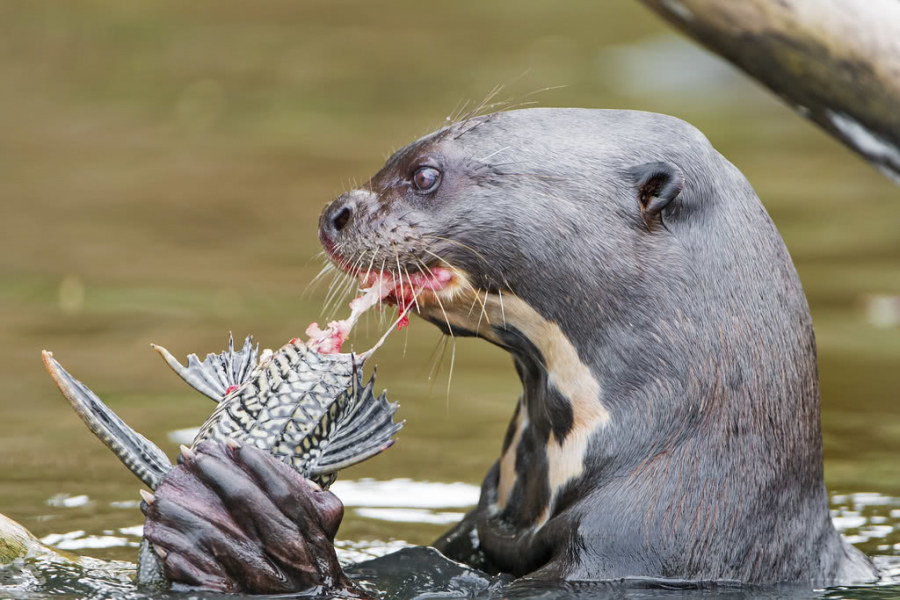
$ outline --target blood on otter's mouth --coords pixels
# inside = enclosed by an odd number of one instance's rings
[[[362,293],[350,302],[351,314],[348,318],[329,322],[323,330],[316,321],[308,326],[305,333],[308,337],[307,346],[322,354],[332,354],[341,352],[343,344],[347,341],[352,329],[363,313],[380,303],[396,304],[399,308],[397,328],[401,329],[408,325],[408,314],[418,303],[425,293],[433,295],[446,287],[455,278],[451,268],[437,267],[426,273],[415,273],[398,277],[389,272],[369,272],[358,275]],[[372,349],[360,356],[363,360],[375,350],[385,340],[386,334]]]
[[[405,273],[398,275],[389,271],[361,273],[358,276],[361,288],[369,288],[377,286],[382,290],[386,290],[383,301],[389,304],[396,304],[399,308],[401,320],[398,324],[398,328],[402,328],[409,324],[407,316],[410,308],[433,301],[436,293],[445,289],[454,279],[454,272],[448,267],[435,267],[426,272]]]
[[[408,315],[411,310],[434,301],[438,292],[446,289],[457,278],[451,268],[435,266],[426,272],[419,272],[398,274],[390,271],[382,271],[378,272],[370,271],[357,274],[360,287],[364,289],[378,289],[382,302],[398,306],[398,317],[397,328],[402,329],[409,324]]]
[[[340,270],[356,278],[363,295],[354,300],[350,307],[363,302],[369,303],[368,298],[376,297],[379,304],[397,305],[398,309],[397,329],[401,329],[409,325],[408,312],[435,303],[441,304],[441,296],[445,296],[446,300],[451,300],[455,292],[465,285],[466,275],[455,268],[442,264],[428,264],[422,261],[418,261],[421,266],[410,270],[401,267],[398,259],[396,272],[388,266],[380,270],[364,269],[360,266],[365,260],[353,261],[342,255],[340,248],[321,228],[319,234],[320,241],[329,259]]]

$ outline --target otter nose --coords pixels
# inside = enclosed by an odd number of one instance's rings
[[[341,198],[337,199],[328,206],[323,213],[320,219],[320,228],[322,232],[330,237],[333,237],[341,232],[345,228],[352,218],[356,207],[354,203],[348,198]]]
[[[350,219],[352,212],[350,207],[344,205],[332,218],[332,224],[333,228],[337,231],[341,231],[345,226]]]

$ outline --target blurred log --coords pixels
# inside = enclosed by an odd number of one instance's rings
[[[50,557],[61,561],[78,563],[77,557],[56,551],[43,544],[21,525],[0,513],[0,566],[10,563],[18,559],[27,558]]]
[[[802,114],[848,145],[900,185],[900,0],[640,0],[646,5],[712,51],[724,57],[769,88]]]

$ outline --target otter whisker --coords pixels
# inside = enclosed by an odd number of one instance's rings
[[[304,288],[301,294],[301,298],[307,296],[322,279],[326,275],[336,269],[333,263],[327,262],[318,273]]]
[[[358,290],[358,283],[355,277],[348,276],[341,291],[336,297],[333,305],[330,309],[332,313],[336,313],[341,307],[342,303],[347,301],[348,297],[352,297]]]
[[[328,289],[326,293],[326,297],[330,296],[330,295],[338,281],[339,281],[344,274],[341,270],[335,268],[335,274]],[[341,248],[340,244],[336,246],[336,250],[340,250]]]
[[[490,292],[485,291],[485,300],[480,299],[480,291],[469,282],[465,280],[467,287],[474,292],[475,298],[469,310],[468,315],[470,318],[476,302],[480,304],[481,312],[476,330],[476,334],[480,328],[481,321],[484,319],[490,324],[490,317],[487,311],[487,306],[486,302]],[[452,268],[454,267],[444,259],[431,251],[425,249],[425,252],[436,258],[442,263]],[[431,268],[420,259],[416,258],[419,265],[430,274],[433,275]],[[502,303],[502,294],[500,300],[504,323],[505,325],[505,310]],[[440,299],[436,295],[436,299],[440,306]]]
[[[476,291],[476,298],[480,302],[482,314],[488,325],[491,325],[491,321],[487,309],[487,303],[490,291],[485,290],[485,296],[484,300],[480,300],[480,296]],[[480,323],[480,316],[479,321],[480,325]]]
[[[413,298],[413,302],[416,308],[417,313],[421,312],[417,299],[419,293],[414,293]],[[408,271],[406,267],[404,267],[404,271],[406,275],[407,279],[410,283],[410,287],[412,288],[412,281]]]
[[[405,330],[403,349],[401,357],[405,359],[407,350],[409,337],[409,329],[408,326]]]
[[[523,99],[528,97],[546,92],[555,90],[568,88],[569,86],[565,84],[561,84],[559,85],[551,86],[547,86],[533,90],[527,93],[522,96]]]
[[[481,310],[478,321],[476,325],[476,333],[480,332],[480,328],[483,318],[487,321],[488,325],[490,325],[490,321],[487,316],[484,304],[480,299],[480,294],[476,289],[475,295],[477,301],[481,302]],[[485,292],[486,296],[487,298],[487,292]]]
[[[428,378],[430,383],[428,393],[429,398],[433,396],[434,392],[434,387],[441,370],[446,352],[450,336],[443,334],[441,337],[432,353],[432,357],[437,359],[432,365]],[[436,357],[438,349],[440,349],[440,355]]]
[[[452,327],[448,316],[441,301],[439,294],[435,294],[434,297],[442,313],[447,324],[449,333],[451,337],[455,337],[452,332]],[[432,255],[444,264],[445,264],[451,268],[455,267],[439,256],[425,249],[425,252]],[[433,276],[433,272],[430,267],[421,260],[417,258],[418,263]],[[473,290],[471,284],[468,285]]]
[[[420,267],[426,271],[432,278],[435,278],[435,275],[432,269],[423,261],[419,258],[415,256],[415,259],[418,263]],[[452,265],[448,265],[450,264],[445,261],[441,261],[444,262],[453,269]]]
[[[383,300],[381,297],[379,300],[379,312],[381,319],[381,323],[383,327],[386,318],[385,313],[383,309]],[[386,259],[383,259],[380,270],[379,272],[383,274],[385,269],[386,263]]]
[[[554,176],[540,173],[526,172],[507,172],[503,173],[503,177],[529,177],[540,180],[552,182],[559,182],[566,181],[568,178],[561,176]]]
[[[514,103],[510,98],[507,105],[502,109],[505,111],[509,111],[538,104],[538,100],[525,100],[531,96],[549,91],[569,87],[565,85],[559,85],[555,86],[548,86],[534,90],[523,95],[521,97],[520,101]],[[526,70],[520,77],[524,76],[528,71]]]
[[[380,347],[395,328],[402,320],[402,319],[408,315],[409,309],[407,308],[406,310],[402,310],[385,331],[373,347],[372,349],[362,354],[363,360],[367,359],[376,348]]]
[[[482,301],[480,297],[480,290],[476,288],[470,283],[467,280],[467,290],[473,291],[474,297],[467,314],[467,318],[470,318],[477,302],[480,304],[481,308],[478,322],[476,326],[476,335],[480,330],[481,320],[485,317],[490,325],[490,320],[486,311],[486,301],[489,292],[485,291],[485,301]]]
[[[323,304],[323,311],[327,314],[329,306],[337,293],[344,284],[344,282],[349,275],[341,270],[336,270],[336,271],[325,297]]]
[[[437,302],[440,309],[447,325],[449,334],[451,337],[455,337],[453,333],[451,324],[448,316],[440,299],[440,295],[435,293],[434,297]]]
[[[477,116],[490,105],[491,101],[504,89],[504,85],[497,83],[488,93],[483,99],[482,101],[475,105],[472,110],[467,113],[462,119],[462,121],[467,121]]]
[[[488,325],[490,326],[490,319],[488,315],[486,310],[486,306],[485,302],[487,299],[488,293],[489,292],[485,291],[485,301],[481,301],[480,295],[480,291],[474,288],[472,288],[475,294],[475,302],[479,302],[481,306],[481,309],[478,321],[476,327],[476,333],[480,332],[480,327],[483,319],[486,320]],[[473,306],[474,308],[474,301]]]
[[[427,272],[430,276],[434,277],[434,274],[430,267],[419,258],[418,257],[414,257],[415,260],[420,268],[421,269]]]
[[[505,146],[493,152],[482,158],[478,159],[475,159],[479,162],[485,162],[492,157],[496,155],[509,149],[510,147],[509,146]]]
[[[365,282],[367,282],[371,279],[372,269],[377,253],[377,249],[371,249],[371,257],[365,270],[361,274]],[[368,335],[368,327],[371,317],[370,318],[371,312],[367,310],[366,315],[366,331]],[[379,326],[383,325],[383,314],[379,314]],[[381,306],[381,301],[379,298],[379,309]]]
[[[452,382],[452,377],[454,369],[455,364],[456,344],[456,339],[453,337],[452,344],[451,359],[449,371],[448,376],[448,381],[446,391],[446,408],[449,414],[450,391]]]
[[[445,265],[450,266],[448,262],[442,257],[427,249],[428,248],[423,248],[422,251],[437,259],[441,264]]]
[[[496,85],[481,102],[477,103],[474,102],[470,99],[466,99],[457,115],[455,116],[453,125],[461,124],[477,115],[484,103],[488,101],[499,92]]]
[[[448,326],[448,329],[450,329],[450,324],[449,319],[444,309],[440,299],[439,295],[435,294],[435,299],[440,307]],[[417,262],[428,272],[430,276],[434,277],[434,274],[431,268],[420,259],[416,258]],[[452,267],[449,263],[447,263],[435,255],[439,260]],[[451,334],[452,336],[452,329]]]
[[[340,300],[345,297],[347,290],[347,285],[351,278],[346,274],[342,273],[338,284],[331,293],[327,296],[323,306],[323,313],[326,318],[330,318],[335,312],[340,303]]]
[[[326,274],[336,269],[335,265],[331,262],[327,262],[318,273],[307,285],[307,289],[311,286],[316,283]]]
[[[301,298],[308,298],[316,288],[322,281],[326,275],[331,275],[331,282],[328,287],[329,290],[334,286],[337,279],[341,276],[340,273],[332,263],[327,262],[313,280],[305,286],[304,290],[300,294]]]
[[[427,235],[422,238],[429,238],[449,243],[454,244],[470,252],[485,263],[487,264],[491,264],[485,256],[470,246],[456,240],[440,236],[432,235]],[[441,258],[426,249],[425,251],[439,259]]]
[[[357,292],[360,287],[359,275],[362,266],[365,262],[366,255],[368,254],[368,251],[364,251],[358,258],[354,263],[351,272],[351,278],[356,287]],[[374,250],[372,250],[374,256]]]
[[[468,99],[465,100],[459,99],[453,109],[450,113],[444,120],[449,124],[453,124],[459,121],[459,117],[468,106],[470,102]]]
[[[331,263],[328,259],[327,253],[323,250],[317,253],[311,258],[307,262],[307,264],[312,261],[319,260],[323,261],[326,265]]]
[[[470,252],[486,264],[495,269],[495,265],[489,261],[485,256],[475,249],[468,245],[453,239],[439,236],[430,235],[422,237],[429,237],[436,240],[442,241],[456,245]],[[506,278],[504,273],[498,271],[498,274],[502,280],[503,287],[509,290],[513,289]],[[430,251],[425,249],[426,252],[441,261],[448,264],[446,260]]]
[[[442,363],[444,351],[446,347],[449,337],[447,334],[442,334],[428,359],[431,364],[431,368],[429,370],[428,380],[433,382],[434,377],[439,373],[441,363]],[[440,357],[438,357],[438,350],[441,349]],[[439,359],[436,362],[435,359]]]
[[[339,270],[335,275],[324,300],[324,306],[323,308],[326,314],[334,299],[339,296],[339,292],[344,286],[346,281],[349,277],[347,273]]]
[[[394,255],[397,268],[397,277],[400,283],[400,297],[401,299],[405,298],[403,286],[403,272],[400,263],[398,254],[397,254],[396,249]],[[410,280],[410,287],[412,287],[412,284]]]
[[[523,164],[523,161],[516,160],[512,160],[512,161],[503,162],[497,163],[499,162],[495,162],[490,165],[493,167],[500,167],[512,165],[518,165]],[[503,173],[504,176],[507,173]]]
[[[376,256],[376,249],[372,249],[372,256],[365,271],[364,272],[364,276],[367,281],[370,277]]]
[[[490,120],[491,115],[486,115],[484,118],[479,120],[472,125],[466,129],[464,129],[454,136],[453,140],[458,140],[465,135],[473,131]],[[504,101],[487,106],[488,110],[495,108],[503,106]],[[504,103],[509,103],[507,101]]]
[[[340,304],[341,299],[345,298],[352,290],[354,285],[359,286],[356,278],[349,274],[341,271],[342,279],[339,284],[332,290],[326,300],[324,312],[327,315],[332,315],[336,311]],[[364,256],[364,255],[358,257],[352,265],[350,271],[355,272]]]
[[[477,301],[474,297],[471,303],[470,307],[467,313],[467,319],[470,318],[477,302]],[[478,291],[473,288],[469,288],[474,291],[477,296],[478,292]]]

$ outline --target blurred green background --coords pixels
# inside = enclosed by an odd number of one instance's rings
[[[900,305],[900,189],[730,67],[677,35],[634,0],[552,2],[459,2],[428,6],[416,2],[114,2],[3,2],[0,6],[0,376],[0,510],[40,535],[78,530],[96,533],[141,522],[137,510],[112,508],[109,502],[136,499],[138,483],[81,424],[42,369],[39,352],[45,347],[137,429],[175,455],[167,432],[203,422],[212,405],[180,383],[148,348],[152,341],[181,355],[221,350],[230,330],[238,337],[252,332],[266,347],[279,345],[322,316],[326,285],[303,291],[322,265],[316,237],[316,219],[324,203],[376,171],[391,151],[442,125],[446,116],[502,85],[498,99],[549,106],[633,108],[674,114],[695,124],[748,176],[785,238],[810,299],[819,343],[827,481],[832,492],[900,496]],[[378,354],[379,384],[389,389],[408,422],[393,450],[342,475],[477,483],[496,455],[519,388],[508,357],[481,341],[460,341],[448,392],[449,350],[439,376],[429,381],[439,334],[423,321],[416,321]],[[340,538],[429,542],[443,527],[365,519],[349,511]],[[889,532],[860,541],[869,553],[900,554],[895,499],[875,501],[876,523],[889,523]],[[72,508],[47,503],[55,494],[88,495],[89,502]],[[380,327],[375,319],[359,331],[358,344],[373,340]],[[133,558],[133,548],[90,550],[93,555]]]

